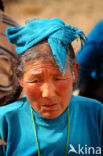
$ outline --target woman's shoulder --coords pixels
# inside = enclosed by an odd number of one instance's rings
[[[25,96],[16,101],[7,105],[3,106],[0,107],[0,117],[4,116],[9,113],[10,114],[13,112],[18,111],[19,108],[20,110],[21,106],[22,108],[26,100],[26,97]]]
[[[90,111],[102,111],[103,113],[103,104],[100,102],[94,99],[89,98],[80,96],[76,96],[72,95],[72,104],[74,107],[78,107],[82,109],[86,109]]]

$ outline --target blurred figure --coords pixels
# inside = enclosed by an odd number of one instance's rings
[[[3,2],[4,1],[0,0],[0,106],[5,105],[12,102],[19,97],[21,88],[19,87],[18,86],[18,82],[13,71],[11,71],[11,66],[13,61],[14,62],[16,58],[17,60],[17,55],[15,50],[15,46],[9,43],[5,35],[5,31],[7,27],[16,26],[18,26],[18,24],[4,13],[4,9]],[[14,90],[18,90],[18,93],[13,93],[14,91]],[[12,93],[14,95],[12,98]]]
[[[80,89],[79,95],[87,97],[96,99],[102,102],[103,104],[103,20],[100,21],[100,22],[96,24],[96,25],[92,30],[88,36],[88,43],[86,44],[84,44],[83,48],[78,52],[76,56],[76,60],[79,64],[79,74],[80,76],[78,86]]]

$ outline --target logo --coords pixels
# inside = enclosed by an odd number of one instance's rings
[[[72,144],[68,145],[70,146],[70,148],[68,152],[68,154],[72,152],[73,153],[80,154],[84,155],[82,154],[86,155],[84,154],[92,154],[96,155],[101,154],[101,147],[94,147],[96,148],[92,147],[88,147],[86,144],[83,148],[80,144],[78,144],[78,148],[76,150],[75,148]]]

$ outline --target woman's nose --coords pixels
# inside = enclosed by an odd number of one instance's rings
[[[48,83],[44,83],[42,86],[42,90],[41,88],[42,92],[42,97],[51,97],[55,96],[55,85],[51,82],[46,82]]]

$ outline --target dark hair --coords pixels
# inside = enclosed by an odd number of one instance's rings
[[[0,10],[4,11],[4,9],[3,0],[0,0]]]

